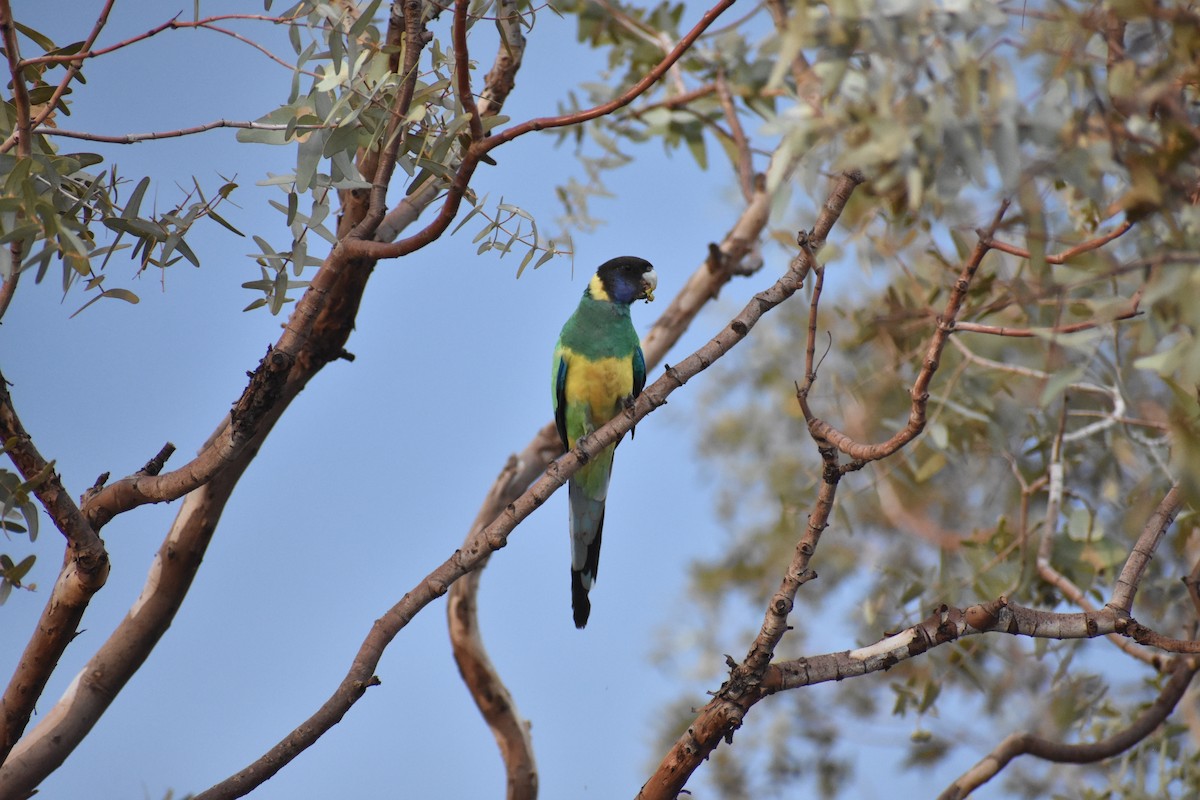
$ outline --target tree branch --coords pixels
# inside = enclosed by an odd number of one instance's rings
[[[485,118],[499,113],[505,101],[515,86],[515,77],[521,65],[526,44],[516,0],[499,0],[496,24],[501,42],[492,67],[485,79],[485,87],[476,106],[480,115]],[[428,180],[415,192],[406,196],[387,214],[375,233],[375,240],[390,243],[441,195],[444,187],[438,180]],[[454,166],[455,172],[461,165],[461,159]]]
[[[806,397],[800,397],[802,410],[814,439],[827,441],[841,451],[857,461],[868,462],[885,458],[905,446],[923,431],[926,420],[926,408],[928,400],[928,387],[939,365],[941,354],[954,329],[957,316],[965,300],[967,292],[983,258],[991,247],[991,240],[1009,206],[1008,200],[1002,202],[986,233],[981,232],[971,257],[964,265],[947,301],[943,314],[939,317],[923,363],[910,391],[911,407],[907,425],[882,444],[859,443],[813,414],[808,406]]]
[[[394,101],[373,173],[368,205],[364,216],[335,247],[345,249],[349,243],[372,239],[386,214],[386,196],[396,164],[398,151],[404,139],[404,129],[415,91],[420,54],[431,38],[424,26],[422,0],[394,0],[391,25],[396,26],[397,20],[395,10],[398,5],[401,9],[404,34],[403,59],[400,90]],[[364,256],[376,259],[372,254],[356,253],[352,246],[346,253],[347,257]]]
[[[1074,744],[1056,742],[1031,734],[1011,734],[980,762],[956,780],[939,796],[939,800],[961,800],[993,777],[1016,757],[1027,754],[1055,763],[1085,764],[1107,759],[1126,751],[1151,734],[1173,711],[1200,667],[1200,660],[1181,658],[1176,660],[1172,675],[1152,704],[1147,708],[1125,729],[1098,742]]]
[[[31,153],[31,132],[33,124],[30,118],[31,109],[27,86],[21,72],[19,42],[9,0],[0,0],[0,39],[3,43],[8,65],[13,94],[12,103],[15,120],[14,131],[11,137],[19,142],[18,158],[28,158]],[[9,274],[0,274],[0,319],[2,319],[15,293],[19,280],[21,267],[24,256],[22,242],[18,237],[9,245],[11,265]]]
[[[1083,242],[1057,254],[1047,254],[1044,258],[1045,262],[1049,264],[1060,265],[1074,257],[1100,248],[1119,237],[1131,229],[1133,225],[1132,221],[1126,220],[1113,230],[1108,233],[1090,240]],[[994,228],[988,237],[987,245],[991,248],[1027,260],[1032,257],[1029,251],[994,239]]]
[[[217,129],[228,128],[271,131],[283,131],[287,130],[306,131],[335,128],[336,124],[295,125],[262,123],[258,122],[220,119],[206,123],[172,130],[112,135],[97,134],[89,132],[68,130],[54,127],[39,127],[34,130],[34,134],[70,138],[114,144],[132,144],[140,142],[183,137]]]
[[[477,611],[478,586],[489,557],[485,556],[479,567],[451,585],[447,599],[447,619],[453,655],[464,683],[496,740],[506,772],[506,800],[535,800],[538,788],[536,762],[528,723],[520,715],[512,697],[489,658],[480,632]],[[531,443],[529,450],[520,456],[512,456],[491,488],[467,536],[467,543],[500,514],[509,501],[507,495],[513,485],[528,485],[538,474],[529,475],[523,482],[517,480],[522,473],[528,473],[527,464],[551,460],[561,452],[561,444],[552,428],[548,425]]]
[[[16,468],[67,541],[64,563],[38,623],[0,703],[0,763],[9,754],[28,723],[35,704],[67,646],[76,634],[78,625],[91,598],[104,584],[109,572],[109,559],[103,543],[62,485],[60,477],[38,451],[16,413],[6,380],[0,373],[0,440]]]
[[[473,143],[468,149],[450,185],[440,212],[424,229],[403,240],[392,242],[373,241],[355,236],[340,243],[348,256],[378,259],[397,258],[421,248],[444,233],[457,214],[464,193],[476,168],[483,157],[496,147],[531,132],[579,124],[613,112],[627,105],[647,90],[690,49],[696,40],[735,0],[721,0],[707,11],[689,33],[685,35],[671,52],[632,87],[613,100],[582,111],[559,116],[538,118],[510,127],[499,133]]]
[[[788,628],[787,621],[798,587],[815,576],[807,567],[830,515],[839,477],[836,467],[836,453],[826,447],[821,453],[826,462],[824,477],[805,530],[793,553],[793,558],[767,608],[761,628],[742,664],[732,664],[730,678],[698,715],[686,732],[674,744],[639,793],[638,800],[672,800],[677,797],[693,772],[724,738],[727,742],[740,726],[746,710],[761,697],[760,686],[775,648]],[[811,233],[804,235],[802,248],[777,286],[786,282],[793,292],[816,265],[814,253],[830,232],[853,191],[865,179],[860,172],[846,172],[838,178]],[[831,459],[835,468],[829,469]]]
[[[469,118],[469,141],[473,143],[482,139],[484,134],[480,114],[471,90],[470,69],[470,59],[467,40],[467,30],[468,0],[455,0],[455,4],[452,29],[455,63],[455,76],[457,84],[459,101]]]
[[[1085,321],[1042,328],[1016,328],[1004,326],[995,326],[970,322],[955,322],[954,332],[972,332],[1018,338],[1027,338],[1057,334],[1065,334],[1074,333],[1141,316],[1139,308],[1142,293],[1140,289],[1131,299],[1127,308],[1118,312],[1112,318]]]
[[[261,367],[262,381],[273,387],[270,391],[255,391],[256,379],[207,442],[202,451],[220,452],[220,442],[238,442],[204,484],[188,493],[159,550],[138,600],[60,699],[17,744],[0,768],[0,797],[27,795],[73,751],[146,659],[171,622],[190,587],[225,506],[240,477],[257,454],[270,430],[302,389],[328,363],[338,358],[350,333],[373,264],[339,258],[336,251],[326,259],[292,312],[268,360],[279,368]],[[169,479],[175,472],[154,480]]]
[[[1117,578],[1116,585],[1108,606],[1120,613],[1131,614],[1133,600],[1142,576],[1161,539],[1182,507],[1182,498],[1178,484],[1169,490],[1146,523],[1130,555]]]

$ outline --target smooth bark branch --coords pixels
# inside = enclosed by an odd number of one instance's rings
[[[470,142],[480,141],[484,135],[480,114],[471,89],[470,70],[470,60],[467,39],[468,0],[455,0],[452,33],[455,61],[455,77],[458,89],[458,99],[469,119]]]
[[[1126,220],[1113,230],[1099,237],[1083,242],[1057,254],[1048,254],[1044,256],[1045,263],[1060,265],[1077,256],[1100,248],[1118,238],[1131,229],[1133,225],[1132,221]],[[994,234],[989,236],[987,244],[991,248],[1024,259],[1032,258],[1030,251],[994,239]]]
[[[1140,713],[1127,728],[1105,739],[1092,743],[1070,743],[1056,742],[1031,734],[1013,734],[1007,737],[981,761],[957,779],[939,796],[939,800],[962,800],[993,777],[1016,757],[1027,754],[1055,763],[1085,764],[1107,759],[1125,752],[1154,732],[1170,715],[1183,696],[1200,666],[1200,659],[1180,657],[1176,662],[1173,674],[1152,704]]]
[[[0,702],[0,762],[8,755],[28,723],[34,707],[58,661],[77,631],[78,625],[91,598],[104,585],[109,572],[109,559],[103,543],[61,483],[60,477],[36,448],[16,413],[6,380],[0,373],[0,441],[17,470],[67,541],[64,563],[33,634]]]
[[[83,131],[75,131],[52,127],[38,127],[34,132],[39,135],[52,136],[115,144],[134,144],[140,142],[182,137],[224,128],[272,131],[311,131],[336,128],[337,124],[294,125],[261,123],[257,122],[220,119],[214,121],[177,129],[151,132],[110,135],[97,134]]]
[[[1029,338],[1057,334],[1069,334],[1092,329],[1113,323],[1139,317],[1142,313],[1139,308],[1142,292],[1140,288],[1125,309],[1118,312],[1110,318],[1089,320],[1049,327],[1038,328],[998,326],[969,322],[955,322],[955,333],[970,332],[1017,338]]]
[[[486,556],[478,568],[454,583],[447,595],[447,620],[453,655],[463,681],[497,742],[506,774],[506,800],[533,800],[538,794],[538,776],[529,725],[521,716],[511,695],[489,658],[479,628],[477,602],[479,582],[487,560]],[[524,464],[541,458],[552,459],[562,449],[555,435],[534,438],[534,452],[511,457],[492,487],[468,534],[468,541],[496,517],[508,502],[505,497],[506,489],[514,483]]]
[[[1146,568],[1164,534],[1182,507],[1182,497],[1178,485],[1169,490],[1146,523],[1130,555],[1118,576],[1112,597],[1108,605],[1119,612],[1130,614],[1137,587]]]
[[[338,247],[344,246],[346,242],[373,237],[386,214],[386,197],[396,165],[399,148],[405,139],[404,130],[412,102],[418,77],[419,58],[425,46],[432,38],[426,29],[423,19],[423,3],[419,0],[395,0],[390,23],[393,27],[400,21],[403,25],[403,62],[400,66],[401,86],[393,104],[377,159],[369,159],[365,163],[375,162],[371,174],[372,185],[369,194],[369,202],[365,215],[339,243]],[[398,6],[403,13],[399,20],[395,14]]]
[[[886,670],[902,661],[919,656],[933,648],[968,636],[989,633],[1001,633],[1032,638],[1073,639],[1090,639],[1113,634],[1132,636],[1135,629],[1148,630],[1108,607],[1092,611],[1066,613],[1046,611],[1013,604],[1003,597],[961,609],[946,605],[939,606],[929,617],[919,623],[870,645],[852,650],[776,662],[767,669],[761,687],[764,693],[772,693]]]
[[[504,546],[513,530],[602,449],[616,442],[638,422],[665,403],[669,395],[721,358],[742,340],[765,313],[785,300],[799,288],[805,275],[794,265],[773,286],[754,296],[743,310],[710,341],[647,387],[633,405],[578,443],[575,448],[550,465],[538,480],[504,509],[498,518],[474,535],[458,551],[431,572],[374,623],[341,683],[323,706],[264,755],[238,773],[196,796],[196,800],[213,800],[240,797],[269,778],[336,724],[376,679],[373,673],[383,652],[398,633],[429,603],[446,593],[451,585],[465,574],[480,567],[494,551]]]
[[[485,79],[485,87],[476,106],[482,118],[499,114],[505,101],[515,86],[515,77],[521,65],[526,44],[516,0],[500,0],[497,6],[496,25],[499,33],[500,43],[493,65]],[[382,242],[392,242],[402,231],[415,222],[422,212],[435,202],[445,188],[441,181],[431,178],[412,194],[406,196],[386,215],[376,231],[374,238]],[[456,172],[461,165],[461,158],[453,167]]]

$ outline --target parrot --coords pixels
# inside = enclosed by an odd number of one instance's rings
[[[639,257],[621,256],[603,263],[591,279],[573,315],[565,322],[553,353],[552,388],[555,425],[565,449],[575,448],[577,441],[601,427],[636,399],[646,384],[646,369],[640,341],[631,321],[631,304],[638,300],[653,301],[658,278],[651,263]],[[596,578],[607,494],[616,442],[592,457],[569,481],[572,610],[576,629],[585,628],[591,609],[588,594]]]

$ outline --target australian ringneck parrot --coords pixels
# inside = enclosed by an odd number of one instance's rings
[[[631,320],[630,305],[638,299],[652,300],[658,279],[652,265],[641,258],[626,256],[606,261],[591,279],[575,312],[565,323],[554,351],[552,378],[553,405],[558,433],[566,449],[574,448],[578,440],[600,428],[640,394],[646,382],[645,364],[639,340]],[[616,443],[599,452],[569,480],[572,609],[576,628],[585,627],[590,611],[589,591],[596,578],[607,493]]]

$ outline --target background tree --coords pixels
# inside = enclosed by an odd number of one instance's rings
[[[507,3],[306,3],[256,16],[206,5],[169,21],[160,10],[99,3],[92,32],[58,33],[67,19],[24,20],[0,1],[0,25],[12,80],[3,147],[4,377],[0,424],[15,471],[4,474],[5,591],[39,583],[4,609],[14,675],[4,694],[2,796],[67,785],[99,750],[131,771],[128,736],[177,754],[152,793],[173,785],[212,797],[323,792],[313,775],[345,791],[345,763],[383,762],[383,780],[461,795],[466,777],[417,767],[458,751],[496,770],[430,642],[443,640],[426,606],[447,591],[453,656],[501,746],[510,796],[621,793],[673,798],[689,780],[722,796],[756,796],[809,780],[827,795],[912,769],[961,798],[1004,769],[1004,793],[1184,796],[1195,792],[1196,727],[1185,698],[1196,664],[1197,540],[1186,509],[1195,487],[1194,200],[1197,191],[1195,17],[1184,5],[837,3],[698,8],[585,3],[547,9]],[[666,307],[643,339],[652,380],[639,404],[580,448],[591,453],[670,400],[623,456],[596,616],[582,639],[567,614],[565,513],[533,513],[580,463],[545,428],[544,363],[580,281],[552,299],[467,256],[497,250],[520,275],[574,250],[581,274],[609,255],[633,251],[660,265]],[[241,320],[191,286],[206,286],[253,241],[254,275],[233,280],[254,294]],[[709,509],[669,418],[700,437],[729,537],[710,536]],[[146,166],[147,180],[112,166],[121,146],[179,138],[178,164]],[[88,123],[85,96],[108,91],[132,131],[137,107],[152,112],[143,134],[110,133]],[[153,89],[131,79],[186,34],[208,37]],[[57,581],[45,534],[35,541],[35,499],[68,543]],[[200,87],[228,68],[213,118],[181,121],[172,113],[204,107]],[[135,310],[131,274],[184,285]],[[474,513],[475,499],[521,426],[538,433],[503,468]],[[238,128],[240,162],[205,150],[213,128]],[[191,436],[196,458],[175,465],[158,429]],[[46,275],[58,277],[77,317],[43,307]],[[599,83],[564,68],[589,51],[607,61]],[[665,671],[636,668],[656,624]],[[523,535],[493,564],[480,598],[480,569],[520,524]],[[631,710],[663,734],[658,746],[630,733]],[[195,418],[238,398],[211,437]],[[257,58],[252,68],[207,46],[215,38]],[[157,526],[168,533],[156,546],[117,532]],[[679,603],[681,564],[693,559],[691,602]],[[664,717],[662,675],[685,699]],[[555,196],[566,212],[554,235],[545,220]],[[262,359],[245,384],[228,365]],[[718,293],[735,301],[691,322]],[[888,769],[855,770],[877,748]],[[705,403],[677,389],[698,375]],[[105,371],[135,390],[124,405]],[[658,142],[688,158],[651,159]],[[247,211],[263,194],[275,220]],[[1101,763],[1093,769],[1047,768],[1062,761]]]

